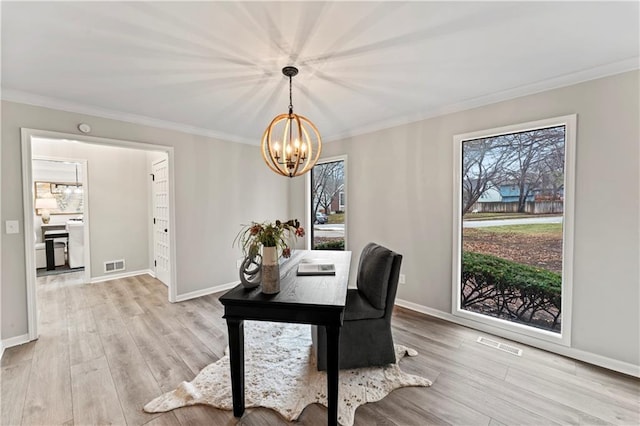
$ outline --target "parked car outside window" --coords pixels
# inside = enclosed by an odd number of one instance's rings
[[[316,216],[315,223],[318,224],[325,224],[328,222],[328,218],[324,213],[320,212],[316,212]]]

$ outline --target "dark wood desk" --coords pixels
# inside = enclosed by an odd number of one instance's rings
[[[327,369],[328,425],[337,425],[339,364],[339,335],[343,320],[350,266],[351,252],[337,251],[314,251],[296,250],[292,257],[280,266],[281,282],[281,291],[274,295],[263,294],[260,287],[253,289],[246,289],[240,284],[229,291],[219,298],[225,309],[224,317],[228,327],[234,416],[241,417],[245,409],[244,386],[244,343],[243,320],[253,320],[312,324],[325,327],[327,334]],[[322,259],[334,263],[336,267],[336,276],[296,276],[297,264],[304,258]]]

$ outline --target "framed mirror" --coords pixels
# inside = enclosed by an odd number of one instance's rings
[[[49,209],[50,214],[54,215],[73,214],[83,214],[84,193],[83,188],[81,183],[58,182],[35,182],[35,194],[36,200],[41,199],[55,199],[57,207]],[[36,214],[41,215],[40,209],[36,209]]]

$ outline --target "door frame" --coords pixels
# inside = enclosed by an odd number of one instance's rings
[[[165,285],[169,286],[172,278],[171,262],[169,266],[169,275],[166,282],[158,278],[157,267],[155,263],[157,258],[156,253],[156,225],[154,222],[156,210],[156,206],[155,187],[154,182],[155,178],[154,167],[158,163],[166,161],[167,163],[167,168],[169,168],[169,163],[167,158],[152,160],[150,166],[152,175],[154,175],[154,179],[152,179],[151,192],[151,222],[152,238],[151,238],[153,246],[151,253],[154,260],[154,270],[155,278],[162,282]],[[169,241],[173,240],[170,236],[174,233],[170,223],[169,228]],[[170,191],[168,191],[169,201],[172,197]],[[169,249],[170,251],[169,256],[171,259],[171,252],[172,248],[170,244]]]
[[[83,135],[27,128],[21,128],[22,167],[24,223],[25,247],[25,272],[27,296],[27,309],[28,331],[29,340],[35,340],[38,336],[38,317],[36,283],[34,229],[33,218],[34,210],[32,177],[32,138],[62,139],[97,145],[135,149],[146,151],[156,151],[166,152],[169,170],[169,220],[171,229],[175,229],[175,210],[174,195],[175,191],[174,178],[174,147],[138,142]],[[170,282],[168,286],[168,300],[172,303],[176,302],[177,295],[176,282],[176,245],[175,238],[170,235]],[[85,173],[82,180],[86,179],[87,173]],[[90,246],[90,241],[85,243]]]

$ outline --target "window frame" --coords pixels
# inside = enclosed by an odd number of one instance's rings
[[[577,115],[573,114],[472,132],[463,134],[454,135],[453,140],[453,187],[454,191],[452,273],[452,297],[451,312],[454,316],[472,321],[474,326],[478,329],[491,332],[510,339],[509,333],[515,333],[541,340],[567,346],[571,346],[573,269],[574,214],[575,182],[575,160]],[[471,140],[539,129],[563,125],[565,129],[564,197],[563,228],[562,302],[562,324],[560,333],[545,330],[465,310],[460,307],[462,238],[462,143]]]
[[[311,203],[312,205],[311,194],[312,191],[311,184],[312,171],[311,170],[306,174],[305,185],[305,216],[309,222],[308,232],[305,233],[305,248],[311,250],[313,246],[312,236],[313,232],[314,219],[312,215]],[[348,156],[345,154],[336,156],[323,158],[319,159],[315,166],[327,163],[343,161],[344,165],[344,178],[343,189],[342,191],[346,200],[348,189]],[[344,250],[348,252],[348,209],[345,209],[344,216],[344,225],[345,229],[344,238],[345,246]]]

